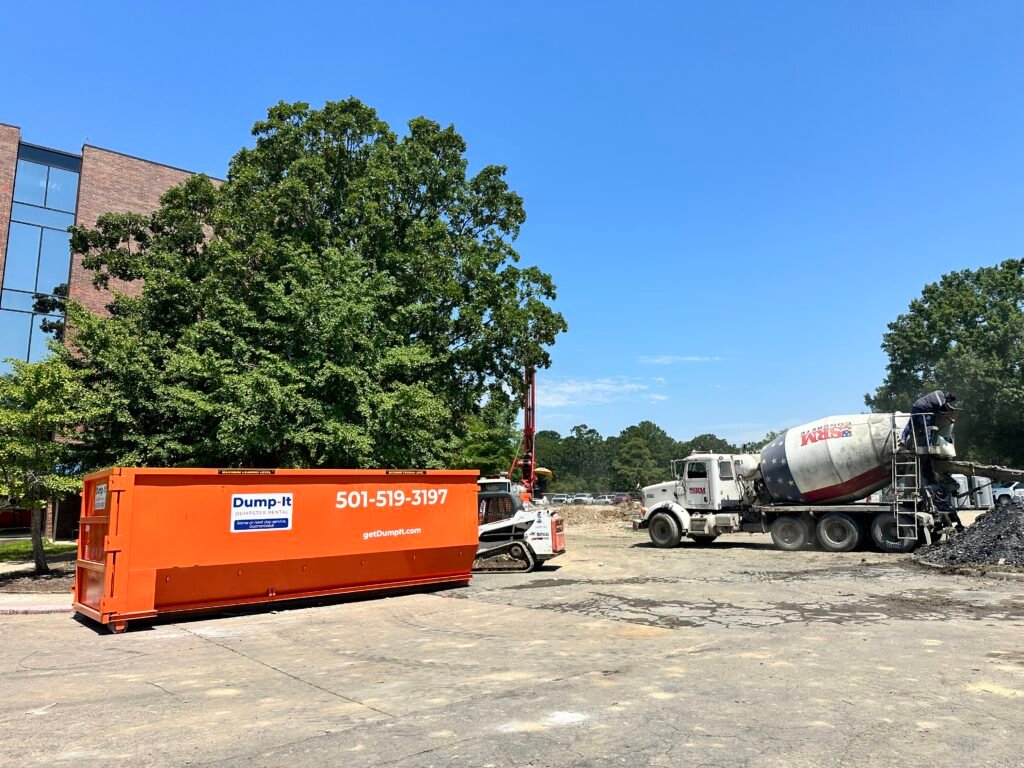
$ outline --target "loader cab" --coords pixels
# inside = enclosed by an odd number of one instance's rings
[[[489,490],[481,490],[478,494],[478,525],[482,526],[496,523],[513,518],[516,514],[524,509],[523,502],[517,495],[507,491]]]

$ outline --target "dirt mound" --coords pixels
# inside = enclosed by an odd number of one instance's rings
[[[638,509],[630,505],[618,505],[614,506],[602,505],[577,505],[567,504],[554,507],[566,523],[572,525],[598,524],[612,522],[627,522],[639,514]]]
[[[1024,570],[1024,499],[1015,499],[1005,506],[996,508],[979,516],[974,523],[961,532],[951,536],[946,540],[920,550],[918,557],[921,561],[936,565],[959,566],[985,565],[992,566],[1006,566]]]

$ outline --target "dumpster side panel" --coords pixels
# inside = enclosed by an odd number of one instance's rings
[[[277,470],[272,474],[220,474],[215,470],[136,470],[131,470],[130,514],[122,514],[118,536],[116,598],[107,602],[122,620],[165,612],[420,584],[469,581],[477,544],[476,503],[476,473],[297,470]]]

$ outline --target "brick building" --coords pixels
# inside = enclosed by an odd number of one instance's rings
[[[155,209],[163,192],[188,178],[190,172],[85,144],[78,154],[41,147],[22,141],[20,128],[0,123],[0,361],[7,358],[35,361],[46,355],[45,321],[60,318],[47,313],[46,300],[66,286],[68,295],[93,312],[104,313],[110,294],[93,287],[90,273],[70,253],[68,227],[74,224],[92,226],[100,214],[111,211],[147,213]],[[0,527],[27,527],[28,521],[23,512],[0,512]],[[77,513],[57,511],[58,538],[70,532],[65,524],[77,523]],[[111,288],[130,293],[138,288],[112,279]],[[0,362],[0,373],[10,369],[9,364]],[[48,527],[54,526],[51,514]]]

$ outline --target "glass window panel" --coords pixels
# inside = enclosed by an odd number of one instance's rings
[[[41,232],[39,227],[16,223],[11,223],[3,279],[3,288],[34,291],[35,287]]]
[[[45,209],[19,203],[15,203],[12,207],[12,220],[63,230],[75,223],[73,214]]]
[[[29,362],[38,362],[50,354],[47,345],[47,341],[52,338],[52,335],[43,331],[42,324],[45,321],[52,322],[52,319],[42,315],[33,315],[31,318],[31,332],[29,356]]]
[[[79,174],[69,171],[51,167],[49,172],[46,201],[46,207],[73,213],[76,205]]]
[[[40,253],[38,277],[35,288],[40,293],[52,294],[56,286],[66,284],[69,276],[70,254],[70,233],[46,229],[42,233],[42,245]]]
[[[9,357],[26,360],[28,355],[28,342],[32,319],[31,315],[0,310],[0,361]],[[5,363],[0,362],[0,373],[10,372],[11,366]]]
[[[32,312],[34,303],[33,294],[27,292],[7,290],[3,290],[0,294],[0,308],[10,310],[16,310]]]
[[[15,179],[14,200],[35,205],[44,205],[46,188],[47,166],[23,160],[18,160]]]

